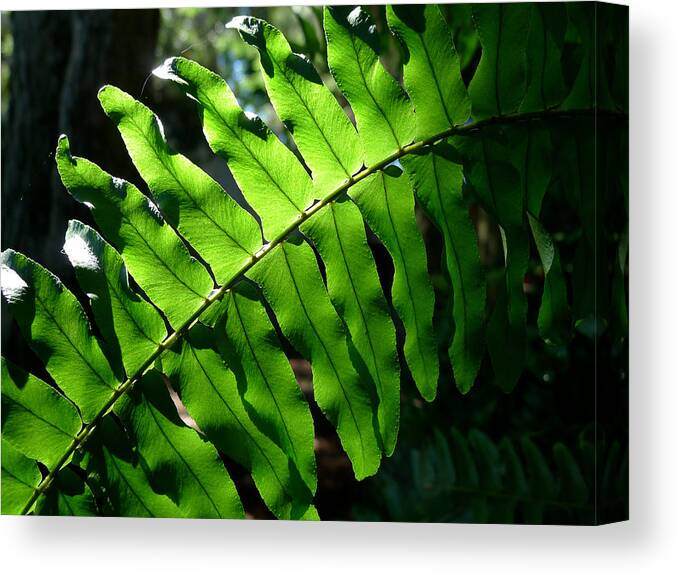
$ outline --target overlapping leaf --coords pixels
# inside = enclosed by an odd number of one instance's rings
[[[528,4],[520,3],[513,4],[497,3],[495,4],[478,4],[473,7],[473,15],[482,48],[481,60],[469,87],[474,119],[478,119],[515,113],[523,102],[527,88],[527,44],[530,26],[531,8]]]
[[[243,283],[225,297],[221,306],[223,319],[215,327],[219,348],[226,362],[235,375],[245,407],[255,424],[290,457],[311,492],[315,492],[317,483],[315,459],[313,448],[313,423],[309,409],[298,386],[288,361],[281,349],[281,343],[269,319],[260,297],[253,287]]]
[[[388,173],[382,172],[370,176],[352,188],[350,194],[370,227],[384,244],[393,259],[395,270],[391,297],[394,306],[405,327],[406,335],[404,346],[405,359],[421,394],[428,400],[435,398],[438,376],[438,364],[435,337],[432,324],[434,301],[433,290],[427,273],[425,248],[415,220],[414,200],[410,183],[406,175],[392,167]]]
[[[252,423],[241,400],[233,373],[229,371],[220,356],[213,348],[214,334],[206,327],[197,325],[176,352],[170,352],[162,358],[162,369],[167,374],[185,406],[205,436],[221,451],[251,471],[254,480],[265,502],[278,517],[297,519],[303,517],[313,518],[318,516],[310,504],[312,494],[283,452]]]
[[[416,194],[422,205],[441,231],[444,239],[446,265],[453,287],[453,313],[455,332],[449,351],[457,386],[465,394],[473,385],[483,354],[483,343],[482,332],[484,320],[485,292],[484,280],[477,249],[477,239],[462,194],[462,166],[451,160],[449,147],[443,145],[428,153],[404,158],[403,163],[411,178]]]
[[[84,311],[74,295],[52,274],[30,259],[11,250],[7,250],[1,255],[2,269],[2,292],[9,305],[23,335],[58,385],[78,407],[85,421],[91,421],[106,402],[119,383],[98,342],[91,332],[90,326]]]
[[[221,461],[217,450],[181,421],[166,389],[159,372],[151,371],[143,377],[135,388],[118,405],[116,411],[138,446],[139,453],[149,474],[151,483],[155,492],[166,495],[174,502],[186,517],[203,518],[239,518],[243,516],[242,506],[236,490]]]
[[[24,507],[30,500],[42,477],[35,461],[25,456],[3,437],[2,441],[1,452],[2,461],[1,466],[2,511],[2,515],[18,515],[24,512]]]
[[[443,17],[437,5],[395,5],[387,7],[387,16],[389,25],[401,42],[404,52],[404,84],[416,111],[416,137],[420,140],[444,131],[454,125],[464,124],[469,118],[471,110],[470,102],[461,75],[459,60]]]
[[[67,138],[61,137],[55,155],[62,181],[71,195],[77,200],[91,207],[93,216],[105,238],[120,252],[128,269],[142,289],[163,312],[173,327],[178,328],[202,306],[214,287],[213,282],[204,267],[190,255],[185,245],[161,215],[156,205],[131,184],[111,176],[94,164],[85,159],[72,156]]]
[[[80,431],[82,424],[78,411],[73,404],[56,390],[38,378],[24,371],[2,357],[2,429],[3,437],[25,455],[41,462],[49,469],[53,469],[62,453],[66,451]]]
[[[277,247],[267,258],[267,266],[256,266],[248,275],[260,285],[277,318],[283,332],[293,345],[306,357],[310,359],[313,371],[314,398],[327,417],[336,427],[344,448],[351,459],[356,477],[361,478],[374,474],[379,466],[380,452],[377,427],[368,389],[360,379],[351,361],[344,328],[326,294],[315,260],[315,256],[307,244],[287,242]]]
[[[155,308],[131,289],[126,268],[121,256],[90,227],[77,221],[71,221],[67,230],[64,251],[75,270],[80,285],[89,298],[98,326],[101,331],[111,358],[117,364],[123,364],[127,374],[132,375],[146,362],[148,357],[161,345],[167,333],[164,321]]]
[[[175,153],[167,146],[161,124],[155,115],[147,108],[124,92],[112,86],[105,86],[99,93],[99,98],[105,111],[116,124],[123,137],[132,160],[147,184],[152,195],[156,200],[163,214],[170,224],[179,230],[210,266],[219,282],[223,283],[236,275],[242,265],[248,261],[261,245],[261,234],[255,220],[229,197],[217,182],[183,156]]]
[[[113,516],[138,517],[181,517],[182,513],[169,497],[154,492],[139,456],[130,445],[124,431],[112,417],[108,416],[104,419],[95,436],[88,445],[91,456],[87,466],[88,472],[96,478],[94,482],[103,486],[102,497],[105,501],[105,507]]]

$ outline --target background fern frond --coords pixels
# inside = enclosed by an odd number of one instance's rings
[[[618,443],[607,445],[603,442],[598,446],[601,459],[598,466],[606,472],[605,480],[596,486],[594,474],[589,470],[589,450],[594,446],[583,438],[574,450],[559,441],[545,450],[527,436],[513,440],[506,437],[495,443],[485,434],[475,429],[464,435],[454,428],[447,434],[435,429],[427,441],[395,456],[371,483],[371,489],[386,492],[385,504],[378,517],[356,508],[357,518],[367,520],[496,523],[563,523],[586,524],[612,520],[627,497],[626,460]],[[601,499],[596,506],[596,497]]]

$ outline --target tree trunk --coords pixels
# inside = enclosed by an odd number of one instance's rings
[[[2,247],[21,251],[49,269],[72,287],[74,283],[73,271],[61,251],[68,220],[74,217],[92,224],[88,211],[69,196],[59,180],[53,157],[58,137],[62,132],[69,136],[74,153],[92,160],[117,176],[133,180],[137,177],[115,127],[106,117],[97,100],[98,89],[106,83],[114,84],[138,97],[145,80],[155,65],[155,50],[160,21],[159,10],[91,10],[18,12],[10,14],[14,48],[10,64],[9,105],[2,129]],[[5,354],[16,339],[7,321],[8,314],[3,314],[3,344]]]

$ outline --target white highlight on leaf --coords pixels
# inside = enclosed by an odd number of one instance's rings
[[[17,272],[5,265],[2,265],[0,271],[0,284],[1,290],[7,302],[11,304],[21,300],[25,291],[28,287],[27,283],[17,274]]]
[[[63,248],[72,265],[77,268],[82,268],[94,271],[100,270],[100,264],[98,259],[89,246],[80,236],[72,235],[67,238],[64,244]]]
[[[174,66],[175,62],[175,58],[172,57],[165,60],[163,64],[152,71],[152,74],[161,79],[171,80],[181,85],[188,85],[188,83],[176,74]]]
[[[147,199],[148,205],[148,207],[153,217],[160,222],[163,220],[162,215],[157,205],[149,198]]]
[[[359,6],[352,10],[349,14],[346,19],[348,23],[353,26],[357,26],[360,22],[362,14],[362,10]]]
[[[116,177],[112,177],[111,181],[112,181],[113,188],[119,197],[124,198],[126,194],[125,188],[126,184],[125,180]]]
[[[312,63],[309,57],[305,54],[298,53],[294,53],[292,54],[302,60],[308,64],[312,64]]]
[[[160,133],[163,140],[164,141],[166,141],[165,133],[164,131],[164,127],[159,117],[156,116],[155,119]]]

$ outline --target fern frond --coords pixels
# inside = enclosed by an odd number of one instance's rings
[[[627,497],[626,464],[620,444],[599,445],[600,468],[605,470],[605,479],[596,485],[594,475],[587,471],[593,446],[584,440],[576,450],[561,443],[552,444],[549,454],[526,435],[514,441],[506,437],[495,443],[485,434],[475,429],[465,434],[454,428],[446,434],[436,429],[429,441],[396,457],[386,465],[384,471],[372,481],[374,488],[386,493],[383,519],[398,521],[505,523],[531,523],[558,522],[591,524],[622,508]]]
[[[3,512],[205,517],[243,517],[243,508],[221,456],[248,469],[266,505],[279,518],[318,519],[313,500],[317,486],[311,413],[282,350],[281,335],[312,365],[314,400],[336,429],[358,480],[377,473],[383,455],[393,454],[399,430],[401,369],[389,300],[405,329],[404,359],[423,398],[434,400],[440,374],[433,320],[434,292],[427,274],[427,258],[415,217],[415,199],[442,234],[445,248],[444,268],[452,287],[450,358],[456,386],[465,394],[473,387],[487,346],[498,383],[508,392],[516,385],[525,363],[527,309],[523,281],[534,236],[547,280],[539,317],[542,338],[563,343],[571,334],[567,293],[556,247],[539,217],[543,197],[555,184],[567,186],[582,222],[581,260],[587,263],[595,237],[594,191],[578,174],[587,169],[585,120],[606,116],[624,127],[625,117],[611,96],[600,111],[585,89],[594,49],[579,8],[568,9],[586,55],[569,93],[558,68],[564,35],[557,10],[522,5],[474,7],[474,19],[484,53],[467,91],[453,39],[438,6],[388,6],[387,21],[405,51],[402,87],[382,64],[371,17],[362,9],[327,8],[323,11],[329,68],[355,116],[356,127],[308,59],[295,53],[280,31],[260,19],[239,16],[228,25],[258,50],[265,86],[274,109],[293,138],[298,156],[257,117],[243,111],[225,80],[186,58],[171,58],[154,73],[175,83],[197,103],[205,136],[213,152],[223,158],[258,219],[235,202],[213,178],[168,145],[160,121],[150,109],[113,85],[99,90],[100,104],[118,129],[149,194],[72,154],[67,137],[59,138],[55,160],[67,192],[90,209],[101,234],[77,221],[70,222],[63,248],[90,303],[96,331],[76,297],[43,267],[10,249],[2,253],[2,291],[22,333],[54,381],[46,383],[3,362],[3,492]],[[525,466],[508,444],[496,447],[479,433],[467,441],[453,433],[453,443],[465,463],[456,472],[464,485],[504,489],[511,481],[517,491],[550,470],[531,447],[525,448]],[[486,283],[468,204],[479,202],[500,227],[504,241],[504,269],[489,322],[485,321]],[[382,240],[396,268],[391,294],[383,292],[364,223]],[[598,317],[588,295],[576,294],[590,269],[575,263],[574,323]],[[557,448],[556,459],[569,473],[570,496],[583,494],[568,451]],[[507,476],[494,473],[498,460],[506,460]],[[176,402],[189,413],[190,425],[178,415]]]

